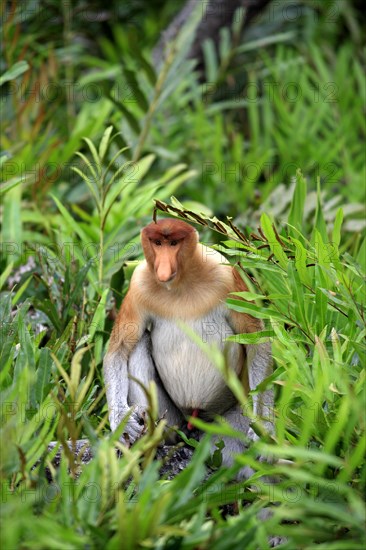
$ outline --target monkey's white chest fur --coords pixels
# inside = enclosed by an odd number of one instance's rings
[[[208,357],[174,321],[155,316],[151,325],[152,354],[156,368],[166,390],[179,409],[186,414],[190,414],[194,408],[219,414],[224,412],[235,403],[235,398],[226,385],[221,374]],[[228,322],[228,309],[221,305],[204,317],[186,321],[187,325],[194,331],[201,340],[209,346],[214,344],[223,351],[224,347],[229,365],[238,375],[244,365],[244,353],[240,344],[225,342],[226,337],[234,333]]]

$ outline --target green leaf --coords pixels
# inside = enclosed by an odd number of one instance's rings
[[[34,298],[33,301],[34,307],[45,313],[52,323],[59,332],[61,329],[60,315],[55,306],[49,299],[39,300]]]
[[[288,260],[286,255],[281,244],[277,239],[273,224],[271,220],[267,214],[263,213],[261,217],[261,227],[270,247],[271,251],[283,269],[287,269]]]
[[[139,106],[143,112],[148,112],[149,104],[143,93],[140,88],[139,84],[133,71],[123,67],[123,72],[129,86],[133,93],[134,98]]]
[[[22,60],[16,63],[6,71],[0,77],[0,86],[7,82],[15,79],[22,74],[27,71],[30,67],[27,61]]]
[[[82,229],[80,224],[78,223],[74,219],[59,200],[58,198],[51,194],[51,196],[60,211],[61,214],[69,229],[70,230],[78,235],[81,239],[83,243],[88,243],[90,240]]]
[[[36,379],[34,387],[34,398],[36,403],[42,403],[47,395],[47,390],[50,382],[52,361],[51,352],[49,348],[45,347],[40,350],[40,354],[38,364],[38,368],[36,372]]]
[[[77,275],[75,280],[74,287],[68,299],[63,312],[62,317],[64,324],[66,321],[72,306],[78,305],[80,290],[86,278],[88,272],[91,266],[92,260],[89,260],[86,265],[81,268]]]
[[[110,142],[111,135],[113,130],[113,126],[111,124],[105,131],[101,140],[99,147],[99,152],[98,152],[101,162],[103,162],[105,156]]]
[[[266,295],[260,295],[253,292],[246,291],[243,291],[239,292],[233,292],[229,294],[239,296],[243,298],[248,301],[254,301],[257,299],[266,299]]]
[[[138,161],[133,163],[129,163],[133,168],[133,173],[132,175],[128,173],[118,181],[114,183],[113,187],[109,190],[106,199],[104,209],[105,218],[113,204],[121,193],[124,188],[128,185],[133,185],[135,188],[147,172],[152,164],[156,156],[150,154]],[[110,180],[113,181],[114,177]]]
[[[212,39],[206,39],[203,43],[203,49],[206,71],[206,79],[209,84],[212,84],[216,82],[216,80],[218,69],[218,64],[217,60],[215,47]]]
[[[292,237],[291,240],[294,242],[296,251],[295,254],[295,266],[299,274],[300,279],[302,283],[310,287],[311,285],[311,277],[309,271],[307,267],[307,252],[302,243],[296,238]]]
[[[365,237],[362,242],[359,249],[357,254],[356,261],[359,263],[365,273],[366,271],[366,237]]]
[[[89,328],[89,337],[88,341],[92,342],[95,337],[96,333],[100,333],[104,330],[106,302],[109,292],[108,288],[103,291],[101,298],[95,311],[93,317],[92,321]],[[97,365],[101,359],[102,349],[102,338],[96,338],[94,351],[95,361]]]
[[[1,198],[8,192],[12,189],[24,182],[22,178],[21,177],[19,178],[13,178],[10,180],[6,182],[0,184],[0,196]]]
[[[219,48],[220,56],[220,57],[222,61],[229,57],[231,53],[231,36],[230,31],[228,27],[222,27],[220,30]]]
[[[256,306],[256,305],[249,302],[228,298],[226,301],[230,308],[241,313],[247,313],[257,318],[264,319],[272,319],[270,318],[278,319],[284,322],[289,322],[289,320],[283,315],[275,310],[263,307]]]
[[[32,273],[25,281],[22,285],[16,292],[12,299],[12,303],[13,307],[16,305],[29,285],[32,280]],[[0,284],[0,289],[1,287],[1,282]]]
[[[337,212],[334,224],[332,235],[332,243],[333,243],[338,247],[339,247],[341,239],[341,228],[344,216],[342,208],[339,208]]]
[[[308,327],[306,315],[306,302],[304,298],[303,286],[300,281],[299,275],[295,268],[294,264],[291,262],[289,262],[288,267],[288,280],[291,287],[292,293],[292,303],[295,309],[296,315],[296,319],[299,320],[302,327],[305,331]]]
[[[96,171],[95,170],[93,165],[89,160],[84,154],[80,152],[76,152],[76,155],[80,157],[89,169],[90,173],[94,179],[95,183],[98,181],[98,176]],[[83,173],[82,174],[83,179],[87,180],[88,179],[86,175]],[[77,167],[74,171],[80,174],[80,170]]]
[[[300,170],[297,170],[296,175],[296,183],[292,200],[288,220],[289,225],[294,227],[298,229],[301,233],[303,230],[303,224],[304,208],[307,190],[307,186],[306,181],[302,174]],[[289,235],[296,236],[294,232],[290,226],[289,231]]]
[[[77,167],[72,167],[72,170],[76,173],[84,180],[88,187],[90,192],[94,199],[97,208],[98,208],[99,211],[101,206],[100,203],[100,199],[99,197],[97,188],[95,183],[97,179],[96,174],[95,175],[95,181],[93,181]],[[75,153],[78,155],[82,158],[84,157],[84,161],[88,160],[80,153]],[[92,169],[91,164],[89,168],[91,171]]]
[[[315,302],[315,313],[314,317],[312,321],[313,327],[315,324],[317,334],[320,334],[323,330],[326,324],[326,315],[328,303],[327,297],[324,291],[324,287],[328,288],[327,283],[327,277],[323,271],[320,266],[316,266],[316,279]]]
[[[235,48],[237,53],[242,53],[250,51],[257,51],[267,46],[275,43],[288,41],[293,39],[297,35],[293,31],[289,31],[268,36],[247,42],[242,43],[239,47]]]
[[[143,55],[141,50],[137,43],[135,50],[134,48],[134,53],[139,61],[140,64],[148,79],[150,84],[155,87],[157,78],[156,73],[152,65],[147,61]]]
[[[321,236],[324,243],[328,241],[327,230],[325,221],[323,213],[321,197],[320,184],[318,179],[317,194],[317,201],[315,219],[314,226],[314,230],[312,236],[311,242],[314,243],[315,237],[315,233],[318,232]]]
[[[21,208],[22,190],[21,186],[17,186],[8,191],[5,196],[3,204],[2,235],[2,241],[8,243],[14,243],[16,248],[21,246],[22,240],[22,223]]]
[[[99,157],[98,153],[94,144],[89,138],[85,137],[84,136],[84,140],[87,144],[92,154],[99,177],[101,177],[102,169],[101,161]]]
[[[237,334],[227,337],[225,341],[231,341],[242,344],[257,344],[268,341],[269,339],[273,338],[274,334],[273,330],[264,330],[258,332],[241,334]]]
[[[13,262],[10,262],[5,268],[1,274],[0,275],[0,290],[1,290],[9,276],[12,271],[13,267]]]
[[[108,99],[120,110],[125,117],[130,127],[134,132],[137,135],[139,135],[141,131],[140,125],[138,120],[125,106],[121,101],[115,99],[111,93],[108,94]]]
[[[318,268],[317,275],[322,278],[322,282],[321,286],[331,289],[332,283],[329,275],[331,267],[331,260],[336,258],[332,257],[334,254],[334,249],[332,244],[328,242],[327,243],[323,242],[322,236],[315,227],[314,230],[314,245],[319,265]],[[317,287],[319,284],[319,279],[317,282]]]

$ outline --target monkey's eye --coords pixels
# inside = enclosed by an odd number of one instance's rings
[[[160,240],[156,240],[155,243],[156,246],[161,246],[161,244],[162,244]]]
[[[173,240],[171,241],[170,242],[170,246],[175,246],[179,243],[178,242],[177,240]]]

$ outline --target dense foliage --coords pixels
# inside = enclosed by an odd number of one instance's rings
[[[365,298],[366,246],[364,236],[364,184],[365,93],[362,14],[357,2],[273,1],[251,25],[245,26],[245,12],[238,11],[230,33],[223,29],[217,42],[205,41],[203,75],[186,56],[200,13],[198,8],[157,67],[151,60],[152,48],[177,7],[159,1],[110,4],[44,1],[14,2],[4,5],[1,92],[3,123],[0,188],[2,232],[0,291],[1,344],[0,349],[2,526],[1,548],[173,548],[196,549],[268,548],[268,536],[288,537],[283,548],[359,549],[364,547],[365,425]],[[195,423],[208,434],[196,448],[191,465],[173,480],[160,480],[156,450],[163,437],[164,421],[157,421],[154,387],[149,388],[152,405],[148,433],[128,450],[109,432],[101,366],[111,327],[111,313],[124,297],[133,268],[141,257],[137,233],[151,217],[155,204],[161,213],[181,216],[199,227],[202,241],[217,247],[246,270],[250,292],[228,299],[228,307],[266,319],[264,332],[241,336],[242,343],[271,339],[275,364],[274,374],[258,389],[272,385],[276,390],[275,438],[263,432],[259,418],[252,425],[262,437],[228,470],[218,467],[217,457],[210,458],[210,435],[231,433],[228,425]],[[216,350],[206,349],[250,416],[251,396],[245,396]],[[95,458],[83,468],[65,443],[85,438],[90,440]],[[246,483],[233,483],[236,471],[245,464],[256,472]],[[59,469],[51,464],[60,444],[65,449]],[[267,521],[258,520],[259,509],[275,504]],[[269,487],[263,476],[275,475],[279,483]],[[207,462],[215,472],[207,479]],[[269,457],[268,462],[258,462],[258,455]],[[47,448],[51,441],[59,442],[53,450]]]

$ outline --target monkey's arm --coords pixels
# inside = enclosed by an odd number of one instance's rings
[[[252,391],[266,378],[272,374],[273,364],[271,350],[271,346],[269,342],[247,345],[245,346],[247,361],[247,373],[249,389]],[[273,432],[273,426],[272,422],[274,399],[273,390],[265,390],[264,392],[253,394],[253,411],[256,419],[262,420],[265,427],[269,432]],[[252,317],[249,315],[230,310],[229,315],[233,326],[236,333],[251,333],[263,330],[264,326],[262,320]],[[248,289],[237,271],[233,268],[235,292],[247,291]],[[250,427],[248,434],[252,439],[256,439],[256,435]]]
[[[128,402],[129,386],[130,382],[128,376],[128,362],[135,348],[139,345],[146,327],[144,316],[130,289],[127,294],[123,302],[119,312],[112,332],[108,351],[104,359],[103,366],[104,379],[105,381],[110,424],[112,431],[115,431],[121,421],[126,415],[130,409]],[[129,419],[127,429],[130,439],[134,440],[140,435],[143,427],[138,411],[133,411]],[[142,341],[140,346],[145,345],[145,341]]]

